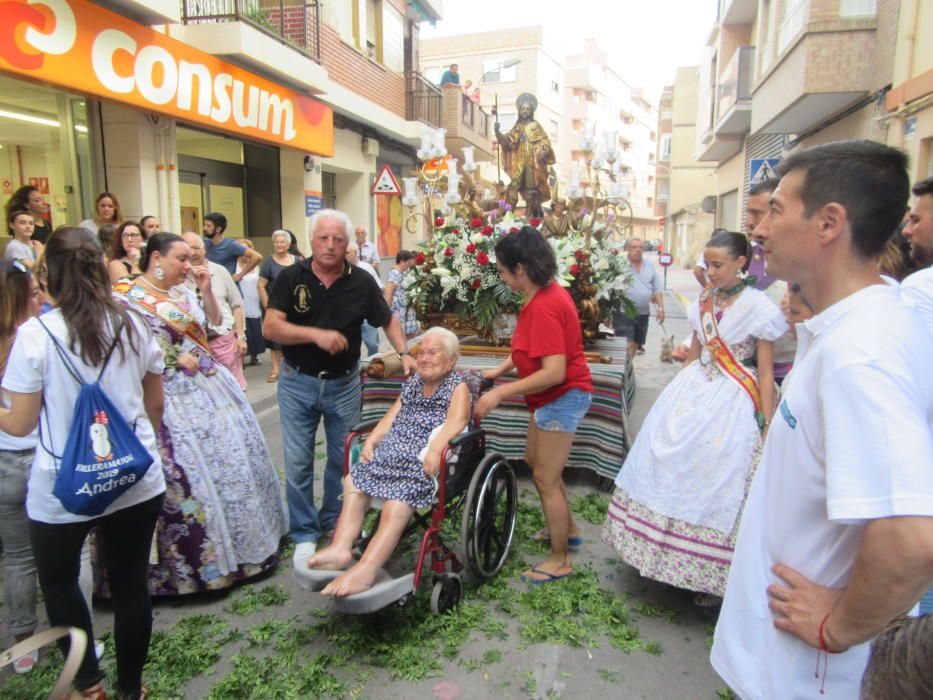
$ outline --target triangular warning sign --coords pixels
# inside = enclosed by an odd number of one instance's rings
[[[380,171],[375,181],[371,191],[372,195],[380,194],[397,195],[401,195],[401,189],[398,182],[389,165],[385,163]]]

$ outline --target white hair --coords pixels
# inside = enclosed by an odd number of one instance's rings
[[[338,221],[341,225],[343,229],[345,237],[349,240],[353,229],[352,220],[344,213],[335,209],[321,209],[311,218],[310,225],[310,237],[314,237],[319,222],[329,218]]]
[[[444,346],[448,354],[452,357],[458,357],[460,349],[459,339],[453,332],[445,328],[438,326],[434,326],[424,332],[422,339],[433,336],[438,338]]]
[[[291,236],[288,231],[287,231],[281,229],[273,231],[270,237],[273,240],[278,237],[285,237],[289,244],[291,244]]]
[[[355,241],[350,241],[347,248],[348,252],[359,252],[359,247]]]

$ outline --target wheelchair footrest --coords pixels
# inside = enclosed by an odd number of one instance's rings
[[[365,614],[374,612],[395,603],[414,591],[414,572],[395,578],[391,577],[387,572],[381,570],[373,587],[365,591],[345,597],[334,597],[333,602],[334,608],[340,612],[350,614]]]
[[[306,562],[293,562],[293,577],[297,585],[304,590],[315,592],[319,591],[344,571],[336,570],[312,569],[308,568]]]

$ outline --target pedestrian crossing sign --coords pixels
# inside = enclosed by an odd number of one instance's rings
[[[779,179],[775,169],[780,161],[778,157],[768,159],[750,159],[749,184],[751,186],[773,179]]]
[[[401,195],[401,189],[397,180],[389,165],[385,163],[376,178],[370,193],[374,195],[380,194],[387,195]]]

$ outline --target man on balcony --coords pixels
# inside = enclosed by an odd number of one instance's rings
[[[458,64],[451,64],[448,70],[444,72],[441,78],[440,85],[442,87],[448,84],[459,85],[460,83],[460,78],[458,72]]]

